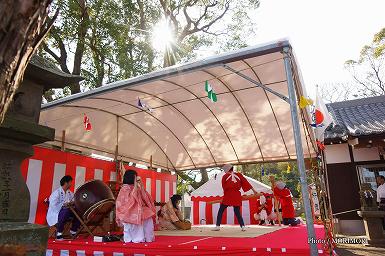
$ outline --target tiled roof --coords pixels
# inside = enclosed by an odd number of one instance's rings
[[[66,86],[80,82],[83,78],[78,75],[69,74],[62,71],[53,63],[49,60],[44,58],[37,55],[33,55],[28,66],[27,67],[25,73],[26,77],[39,83],[43,85],[45,89],[58,88],[62,88]]]
[[[37,55],[33,55],[31,58],[30,63],[31,64],[38,67],[63,77],[74,78],[78,78],[81,76],[66,73],[62,71],[51,61],[47,59]]]
[[[325,133],[325,139],[341,138],[347,135],[355,137],[366,135],[371,135],[385,133],[385,96],[376,96],[372,97],[359,99],[346,101],[327,104],[327,107],[334,120],[334,125],[328,128]]]

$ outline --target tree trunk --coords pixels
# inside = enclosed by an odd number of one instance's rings
[[[73,70],[72,74],[76,75],[80,75],[81,71],[81,68],[82,60],[85,48],[85,39],[89,26],[89,20],[88,9],[86,5],[86,1],[84,0],[80,0],[79,2],[81,14],[80,13],[81,20],[78,29],[78,39],[74,57],[74,61]],[[70,86],[71,92],[71,94],[79,93],[80,91],[80,85],[81,84],[77,83]]]
[[[105,58],[102,54],[99,59],[99,62],[96,66],[97,75],[95,87],[101,87],[103,85],[103,81],[105,76],[105,70],[104,68]],[[97,63],[96,61],[95,65]]]
[[[182,179],[190,183],[191,186],[195,189],[197,189],[198,188],[209,180],[207,170],[204,168],[200,169],[199,170],[201,174],[201,180],[202,181],[198,182],[182,171],[176,173]]]
[[[170,46],[166,48],[164,53],[163,60],[163,65],[164,69],[166,67],[172,66],[176,64],[176,53],[177,55],[176,49],[177,48],[172,45],[170,45]]]
[[[202,178],[200,182],[200,185],[202,185],[208,181],[209,180],[208,176],[207,169],[203,168],[204,169],[200,169],[201,174]]]
[[[52,21],[47,22],[49,10],[49,6],[52,0],[1,0],[0,3],[0,124],[3,120],[6,112],[9,106],[13,96],[23,78],[26,67],[32,55],[39,45],[51,26],[57,15],[57,12]]]

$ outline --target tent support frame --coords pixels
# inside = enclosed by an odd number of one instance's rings
[[[288,103],[289,103],[289,99],[285,96],[260,83],[256,81],[248,76],[234,69],[228,65],[227,64],[223,64],[223,67],[232,72],[243,78],[252,83],[258,86],[282,99]]]
[[[268,94],[266,91],[267,90],[263,90],[264,93],[266,98],[267,99],[276,123],[282,139],[282,141],[285,147],[285,149],[290,160],[290,154],[288,150],[286,142],[283,135],[282,130],[279,124],[276,113],[275,112]],[[258,81],[260,85],[262,82],[257,73],[251,65],[245,60],[241,61],[250,68],[250,69],[257,79],[257,83]],[[265,87],[268,85],[264,85]]]
[[[289,99],[291,115],[293,131],[294,136],[297,159],[297,163],[300,175],[301,192],[305,210],[306,224],[308,236],[309,241],[316,239],[309,196],[308,191],[308,186],[307,182],[306,175],[303,150],[301,138],[299,121],[295,88],[292,71],[291,59],[290,54],[291,51],[289,47],[284,47],[283,51],[284,57],[284,62],[287,79]],[[317,244],[313,243],[309,243],[311,256],[314,256],[318,255],[318,251]]]

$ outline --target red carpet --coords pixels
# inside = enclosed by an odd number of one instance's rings
[[[279,230],[268,234],[253,238],[223,238],[219,237],[165,236],[156,237],[156,241],[152,243],[132,244],[125,244],[121,242],[103,243],[96,243],[89,239],[78,239],[74,241],[58,241],[50,240],[48,244],[47,256],[61,256],[65,255],[74,256],[89,256],[93,255],[114,256],[120,256],[143,255],[147,256],[162,255],[239,255],[245,256],[254,255],[268,256],[277,255],[309,255],[309,248],[307,240],[306,226],[299,226]],[[317,238],[324,238],[323,226],[315,225]],[[327,255],[322,249],[322,245],[319,245],[319,251],[320,255]]]

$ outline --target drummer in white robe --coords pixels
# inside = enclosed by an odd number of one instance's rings
[[[70,232],[73,237],[76,233],[80,225],[80,223],[67,206],[73,202],[74,198],[74,194],[70,190],[72,183],[72,177],[66,174],[60,181],[60,187],[54,191],[52,193],[49,198],[49,208],[47,214],[47,222],[50,227],[56,225],[57,230],[56,239],[60,240],[63,239],[63,232],[65,223],[72,219],[72,224]]]

